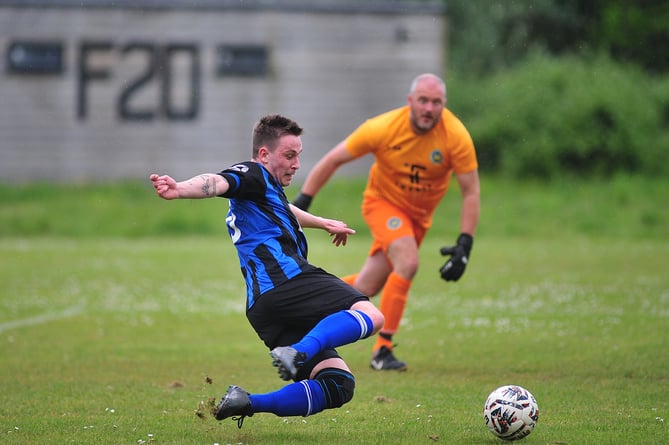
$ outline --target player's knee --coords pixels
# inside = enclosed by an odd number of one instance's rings
[[[361,301],[354,304],[350,309],[356,310],[363,313],[368,317],[371,322],[371,330],[368,331],[366,337],[370,336],[376,333],[381,329],[385,322],[385,318],[383,314],[374,304],[369,301]]]
[[[325,408],[338,408],[350,401],[353,397],[355,386],[355,381],[354,377],[350,372],[334,368],[326,368],[318,373],[314,379],[322,387],[325,398]]]

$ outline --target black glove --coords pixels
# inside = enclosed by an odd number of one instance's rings
[[[293,205],[305,211],[308,211],[308,209],[311,204],[313,197],[309,195],[303,193],[299,193],[297,197],[293,200]]]
[[[473,238],[470,234],[461,233],[458,238],[456,246],[446,247],[442,247],[439,252],[443,255],[451,255],[451,257],[440,269],[441,278],[448,281],[458,281],[464,272],[469,259],[470,253],[473,246]]]

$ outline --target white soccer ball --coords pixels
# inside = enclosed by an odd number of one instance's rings
[[[502,439],[511,441],[522,439],[530,434],[536,426],[539,416],[538,405],[533,395],[525,388],[515,385],[505,385],[494,390],[488,397],[484,405],[483,414],[486,425],[494,435]]]

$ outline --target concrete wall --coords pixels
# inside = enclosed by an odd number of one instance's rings
[[[0,73],[0,182],[57,181],[103,181],[124,178],[143,178],[155,170],[183,179],[202,172],[217,171],[234,162],[249,159],[251,126],[262,115],[279,112],[296,120],[305,128],[301,180],[316,160],[366,118],[404,104],[411,79],[422,71],[443,74],[445,50],[445,16],[441,8],[391,2],[395,7],[355,9],[355,2],[288,2],[291,8],[268,7],[259,2],[203,2],[207,7],[186,7],[174,2],[114,2],[115,7],[101,7],[105,2],[92,2],[90,7],[44,6],[47,2],[0,2],[0,49],[4,68]],[[45,75],[10,73],[10,45],[18,41],[61,42],[63,50],[63,72]],[[216,73],[217,47],[222,44],[257,45],[267,49],[267,73],[260,76],[221,76]],[[363,173],[368,165],[363,162],[344,170],[345,175]]]

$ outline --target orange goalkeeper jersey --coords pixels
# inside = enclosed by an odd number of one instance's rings
[[[440,122],[430,131],[421,135],[415,134],[410,123],[410,110],[407,105],[390,111],[370,119],[359,126],[346,140],[345,144],[351,155],[356,158],[372,152],[376,160],[370,168],[368,182],[364,193],[365,197],[384,199],[413,216],[415,220],[425,227],[430,226],[435,209],[447,191],[452,173],[468,173],[478,168],[475,150],[471,137],[461,121],[451,112],[444,108]]]

